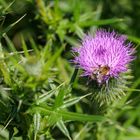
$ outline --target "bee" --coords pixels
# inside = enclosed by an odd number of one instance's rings
[[[106,66],[100,66],[100,64],[98,68],[93,68],[93,73],[91,77],[93,80],[97,80],[100,85],[103,81],[105,76],[108,75],[110,69],[109,66],[105,65]]]

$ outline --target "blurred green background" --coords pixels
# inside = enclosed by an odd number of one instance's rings
[[[77,46],[85,33],[89,33],[93,34],[99,28],[104,28],[110,30],[114,30],[121,34],[124,34],[128,36],[128,40],[131,41],[136,49],[136,58],[131,66],[133,78],[131,84],[131,90],[127,92],[128,96],[123,101],[113,105],[107,115],[110,119],[109,123],[97,124],[98,128],[95,137],[94,124],[90,123],[83,124],[85,123],[70,122],[67,126],[70,134],[65,129],[60,131],[56,128],[49,128],[49,135],[45,128],[38,133],[41,135],[46,132],[48,137],[43,139],[52,139],[61,140],[70,139],[69,134],[73,140],[92,140],[96,139],[101,140],[140,140],[140,89],[140,37],[140,0],[17,0],[13,1],[9,0],[0,0],[0,32],[2,45],[4,50],[11,51],[8,46],[12,46],[19,52],[33,49],[36,52],[31,59],[29,65],[39,57],[43,55],[48,55],[45,59],[49,60],[55,54],[54,60],[51,60],[50,65],[53,68],[51,73],[50,73],[45,77],[45,73],[42,74],[41,80],[35,79],[26,80],[27,77],[23,78],[28,85],[24,85],[27,89],[27,93],[31,92],[27,88],[32,88],[33,92],[37,91],[36,87],[44,88],[41,82],[48,76],[53,77],[52,75],[55,75],[53,80],[59,85],[61,83],[70,81],[74,68],[73,64],[69,61],[74,57],[71,51],[72,46]],[[70,108],[71,111],[83,113],[91,113],[90,109],[86,111],[85,105],[89,105],[92,109],[92,103],[86,100],[82,103]],[[77,78],[72,92],[76,95],[84,95],[85,89],[84,82],[82,82]],[[40,71],[40,61],[36,61],[35,68],[31,69],[27,64],[25,68],[29,74],[37,75]],[[1,133],[1,139],[7,139],[7,130]],[[52,53],[42,53],[46,47],[51,46],[49,50]],[[17,21],[17,20],[23,17],[18,23],[13,26],[9,26]],[[40,55],[36,56],[40,50],[43,50]],[[38,135],[38,139],[44,140],[42,139]],[[38,82],[34,85],[32,83],[34,82]],[[27,51],[24,56],[28,55]],[[31,98],[27,96],[24,98]],[[26,106],[25,108],[22,110],[26,110]]]
[[[0,0],[1,7],[1,15],[4,14],[2,10],[6,8],[7,9],[5,18],[4,23],[2,27],[5,27],[10,24],[14,22],[21,17],[26,14],[26,16],[15,26],[8,33],[8,35],[14,43],[17,48],[20,49],[20,39],[19,35],[21,32],[28,43],[28,36],[32,36],[33,39],[40,45],[44,46],[50,35],[54,40],[57,40],[59,42],[67,42],[71,46],[80,38],[81,38],[83,33],[94,32],[98,28],[102,27],[107,29],[114,30],[118,31],[119,33],[128,35],[129,40],[133,41],[136,45],[139,44],[140,40],[139,41],[140,36],[139,32],[140,28],[139,23],[140,9],[140,4],[139,0],[131,1],[133,0],[80,0],[82,1],[76,0],[55,0],[57,1],[51,0],[26,0],[20,1],[16,0],[14,1],[8,0],[4,0],[6,1]],[[137,69],[134,74],[138,75],[140,74]],[[138,65],[139,58],[137,61],[136,65]],[[4,20],[1,16],[1,22]],[[139,49],[136,50],[139,52]],[[133,67],[136,67],[134,64]],[[137,54],[138,59],[139,57]]]

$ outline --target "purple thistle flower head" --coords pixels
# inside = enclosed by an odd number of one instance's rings
[[[84,74],[83,72],[82,76],[88,76],[95,80],[100,84],[101,84],[109,80],[110,77],[118,77],[120,73],[127,71],[127,66],[134,58],[133,53],[134,55],[134,48],[132,48],[132,44],[130,43],[126,43],[126,36],[117,34],[113,31],[114,32],[109,32],[105,30],[97,30],[97,31],[94,37],[90,35],[86,35],[82,41],[81,46],[78,48],[73,48],[73,51],[79,54],[75,57],[73,61],[78,67],[84,70]]]

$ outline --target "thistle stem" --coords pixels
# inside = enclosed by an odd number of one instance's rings
[[[75,69],[72,75],[70,82],[71,87],[72,87],[78,73],[78,69],[75,68]]]

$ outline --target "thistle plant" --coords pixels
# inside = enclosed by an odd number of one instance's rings
[[[139,39],[134,37],[129,31],[134,30],[128,25],[126,25],[125,18],[109,17],[104,17],[104,13],[108,16],[108,12],[105,13],[106,2],[102,1],[86,0],[52,0],[48,1],[42,0],[37,0],[13,1],[12,3],[8,0],[0,0],[1,7],[0,12],[0,85],[0,140],[73,140],[117,140],[138,139],[140,136],[140,119],[139,115],[140,105],[139,103],[140,95],[131,93],[139,92],[140,90],[136,89],[140,84],[140,79],[136,77],[137,80],[131,80],[131,63],[134,58],[134,54],[135,50],[132,43],[130,43],[125,35],[120,35],[114,31],[111,32],[103,29],[97,30],[99,26],[109,26],[120,31],[122,30],[127,34],[129,40],[139,43]],[[73,61],[76,67],[76,70],[70,61],[72,57],[71,49],[73,50],[75,57]],[[94,32],[96,31],[95,35],[83,35],[86,31]],[[78,38],[83,38],[78,48],[71,48],[73,46],[78,46]],[[127,3],[124,9],[129,9]],[[133,11],[133,16],[137,13]],[[138,65],[137,67],[132,70],[138,69]],[[129,5],[131,9],[135,9]],[[123,3],[120,1],[119,5]]]
[[[134,55],[134,48],[133,48],[131,43],[129,42],[126,43],[127,36],[116,34],[115,31],[110,32],[102,29],[101,31],[101,29],[96,32],[94,37],[90,35],[85,35],[85,36],[81,43],[81,46],[77,48],[73,48],[73,51],[79,55],[75,57],[73,61],[76,65],[76,67],[82,69],[83,71],[82,76],[88,77],[89,79],[88,85],[90,85],[90,90],[92,90],[93,94],[93,98],[97,100],[102,104],[107,103],[115,99],[114,97],[119,97],[124,94],[124,89],[126,89],[126,80],[124,74],[128,73],[129,69],[128,65],[134,58],[133,53]]]

